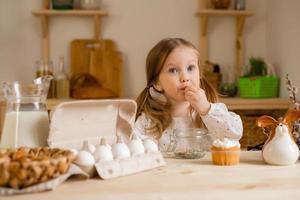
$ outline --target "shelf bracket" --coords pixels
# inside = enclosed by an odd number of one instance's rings
[[[204,16],[200,16],[200,22],[201,30],[201,34],[202,36],[206,36],[207,32],[208,21],[208,17],[203,15]]]
[[[208,17],[207,15],[200,15],[200,51],[201,63],[205,64],[204,63],[208,60],[208,48],[207,35]]]
[[[101,39],[101,17],[109,15],[108,14],[108,13],[104,11],[100,10],[64,10],[64,11],[49,9],[49,4],[50,0],[43,0],[43,9],[41,10],[36,10],[32,11],[32,14],[37,16],[40,17],[41,25],[41,56],[44,61],[49,61],[50,59],[49,31],[49,27],[50,17],[53,16],[88,16],[93,17],[94,21],[94,37],[96,40]]]
[[[94,37],[97,41],[98,40],[102,37],[100,36],[101,30],[101,23],[100,16],[98,15],[94,15]]]
[[[240,16],[236,17],[236,22],[237,32],[237,36],[240,36],[238,37],[242,36],[245,22],[245,16]]]
[[[245,16],[237,16],[236,19],[236,56],[236,72],[235,72],[236,77],[239,77],[241,75],[242,69],[244,65],[244,41],[243,32],[245,21]]]
[[[41,21],[41,25],[42,31],[41,29],[42,35],[42,39],[41,37],[42,42],[41,43],[42,57],[45,62],[48,62],[49,60],[49,29],[48,30],[49,24],[49,17],[45,15],[43,15],[40,17]]]

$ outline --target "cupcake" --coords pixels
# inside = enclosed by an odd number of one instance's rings
[[[238,141],[234,140],[230,140],[226,138],[222,138],[224,139],[217,139],[213,142],[211,150],[213,164],[218,165],[235,165],[239,164],[240,156],[240,144]]]

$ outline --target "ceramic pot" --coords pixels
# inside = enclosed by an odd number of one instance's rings
[[[228,9],[231,3],[231,0],[211,0],[211,3],[215,9]]]
[[[269,142],[265,145],[262,151],[263,157],[266,162],[273,165],[289,165],[293,164],[298,160],[299,156],[299,151],[298,147],[291,137],[289,135],[287,126],[283,124],[279,123],[279,124],[276,128],[274,138]]]
[[[299,150],[290,131],[289,127],[288,127],[290,123],[295,121],[300,118],[300,110],[296,109],[289,109],[283,118],[279,118],[279,120],[275,120],[273,117],[264,115],[257,119],[257,126],[264,128],[270,128],[271,132],[263,147],[262,152],[262,156],[266,163],[274,165],[290,165],[296,163],[299,157]]]
[[[72,9],[73,7],[73,0],[52,0],[52,8],[55,9]]]

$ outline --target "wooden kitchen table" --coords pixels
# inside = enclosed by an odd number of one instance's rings
[[[9,199],[48,200],[87,200],[118,199],[122,200],[131,199],[137,200],[154,199],[183,199],[187,200],[194,199],[231,199],[237,199],[241,200],[248,199],[290,199],[300,199],[300,162],[290,166],[276,166],[266,165],[262,160],[260,151],[244,152],[241,153],[241,163],[236,166],[217,166],[211,164],[210,153],[200,160],[188,160],[166,159],[167,165],[163,167],[140,173],[110,180],[101,180],[97,178],[86,180],[77,180],[72,179],[62,184],[52,191],[9,197],[0,197],[1,200]]]

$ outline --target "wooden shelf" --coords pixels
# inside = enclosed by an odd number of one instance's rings
[[[41,9],[39,10],[34,10],[33,9],[32,14],[40,18],[41,22],[42,31],[41,36],[41,45],[42,59],[46,62],[50,60],[50,56],[49,37],[49,23],[50,17],[55,16],[88,16],[93,17],[94,23],[94,39],[98,40],[101,39],[101,18],[108,15],[108,12],[101,10],[59,10],[45,9]]]
[[[208,40],[207,36],[208,22],[209,17],[217,16],[224,17],[228,16],[235,17],[236,21],[235,45],[235,54],[236,59],[235,63],[236,63],[235,73],[235,77],[237,77],[241,75],[242,69],[244,65],[244,37],[243,33],[245,21],[247,17],[253,16],[253,12],[245,10],[227,10],[205,9],[199,9],[199,11],[195,13],[200,19],[200,44],[201,60],[204,62],[208,60],[209,60],[208,49]]]
[[[220,102],[222,102],[227,105],[228,109],[231,110],[271,110],[284,109],[288,109],[291,105],[291,103],[289,99],[283,98],[276,98],[256,99],[251,99],[235,98],[231,98],[227,97],[229,98],[220,98]]]
[[[107,16],[108,14],[108,12],[101,10],[50,10],[45,9],[41,10],[34,10],[33,9],[32,14],[39,16],[43,15],[50,16]]]
[[[200,9],[196,14],[200,16],[208,16],[206,15],[213,16],[249,16],[253,15],[253,12],[244,10],[240,11],[241,10],[224,10],[208,9]]]

